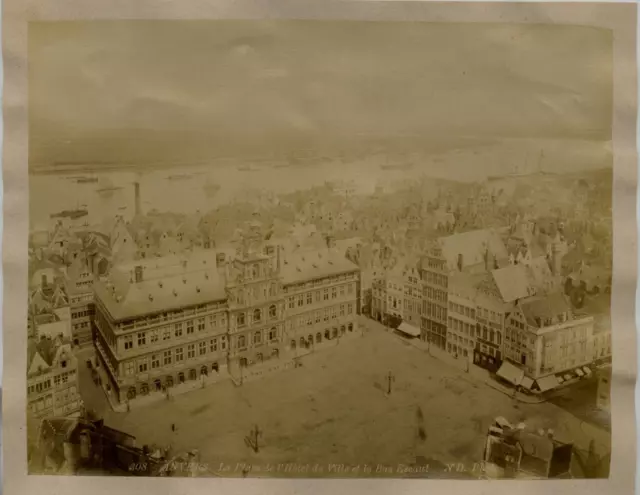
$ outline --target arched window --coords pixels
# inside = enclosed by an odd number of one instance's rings
[[[326,329],[324,333],[325,340],[326,339],[330,339],[330,330],[328,329]]]
[[[290,344],[290,348],[292,349],[296,349],[296,342],[295,340],[291,340]]]
[[[269,308],[269,317],[273,319],[275,319],[277,316],[277,310],[276,305],[271,305]]]
[[[494,340],[495,334],[494,330],[490,330],[490,342],[492,342],[493,344]]]
[[[348,331],[351,332],[353,331],[353,324],[351,323],[349,323],[348,327]]]
[[[245,347],[246,345],[246,339],[244,335],[242,335],[238,337],[238,347],[241,348]]]
[[[305,337],[300,337],[300,347],[306,347],[306,342],[304,338]]]
[[[317,333],[316,334],[316,342],[319,343],[322,341],[322,336],[320,332],[319,332]]]
[[[259,309],[255,309],[253,313],[253,318],[254,322],[258,322],[261,321],[261,310]]]
[[[346,330],[345,326],[343,324],[340,328],[340,334],[343,335],[345,334]]]
[[[262,336],[261,331],[257,331],[254,333],[253,340],[254,344],[260,344],[262,340]]]
[[[236,318],[237,318],[237,326],[243,326],[246,324],[245,315],[244,313],[239,313]]]

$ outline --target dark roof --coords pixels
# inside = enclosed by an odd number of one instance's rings
[[[570,305],[565,295],[559,292],[555,292],[544,296],[530,298],[522,301],[520,305],[523,313],[530,325],[537,327],[541,326],[540,320],[557,318],[560,314],[566,314],[570,312]]]

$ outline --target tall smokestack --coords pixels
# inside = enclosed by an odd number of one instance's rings
[[[140,193],[140,186],[139,182],[134,182],[134,186],[135,206],[135,215],[137,216],[141,216],[142,214],[141,202]]]

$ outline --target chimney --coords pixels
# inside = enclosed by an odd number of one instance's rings
[[[137,265],[134,270],[135,274],[135,282],[138,283],[142,282],[143,280],[143,268],[141,265]]]
[[[134,187],[135,209],[135,215],[138,216],[142,215],[141,201],[140,194],[140,186],[139,182],[134,182]]]

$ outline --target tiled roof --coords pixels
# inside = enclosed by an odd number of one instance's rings
[[[299,251],[287,254],[281,265],[281,273],[284,284],[290,284],[303,281],[323,278],[334,275],[355,271],[359,271],[359,267],[348,259],[338,250],[328,249],[322,249],[303,251]]]
[[[468,266],[483,263],[485,262],[485,255],[488,251],[490,257],[494,256],[498,259],[507,258],[508,254],[505,245],[497,232],[490,230],[475,230],[445,237],[441,237],[438,241],[442,248],[442,253],[446,260],[449,269],[454,270],[458,268],[458,261],[460,254],[462,258],[463,269]]]
[[[533,296],[538,292],[544,289],[547,274],[539,267],[533,269],[528,266],[521,265],[512,265],[492,271],[492,275],[501,295],[502,299],[506,302],[512,302],[516,300]],[[549,271],[548,277],[552,276]]]
[[[540,320],[557,318],[560,314],[568,314],[571,308],[567,299],[561,292],[555,292],[554,293],[542,296],[530,298],[521,302],[520,307],[529,324],[536,327],[541,327]]]
[[[135,282],[135,262],[123,267],[115,267],[107,280],[96,282],[95,287],[96,296],[106,307],[113,318],[117,320],[215,301],[226,299],[224,279],[216,267],[214,251],[204,253],[195,254],[185,262],[174,256],[149,260],[145,263],[138,263],[142,267],[143,277],[141,282]]]

